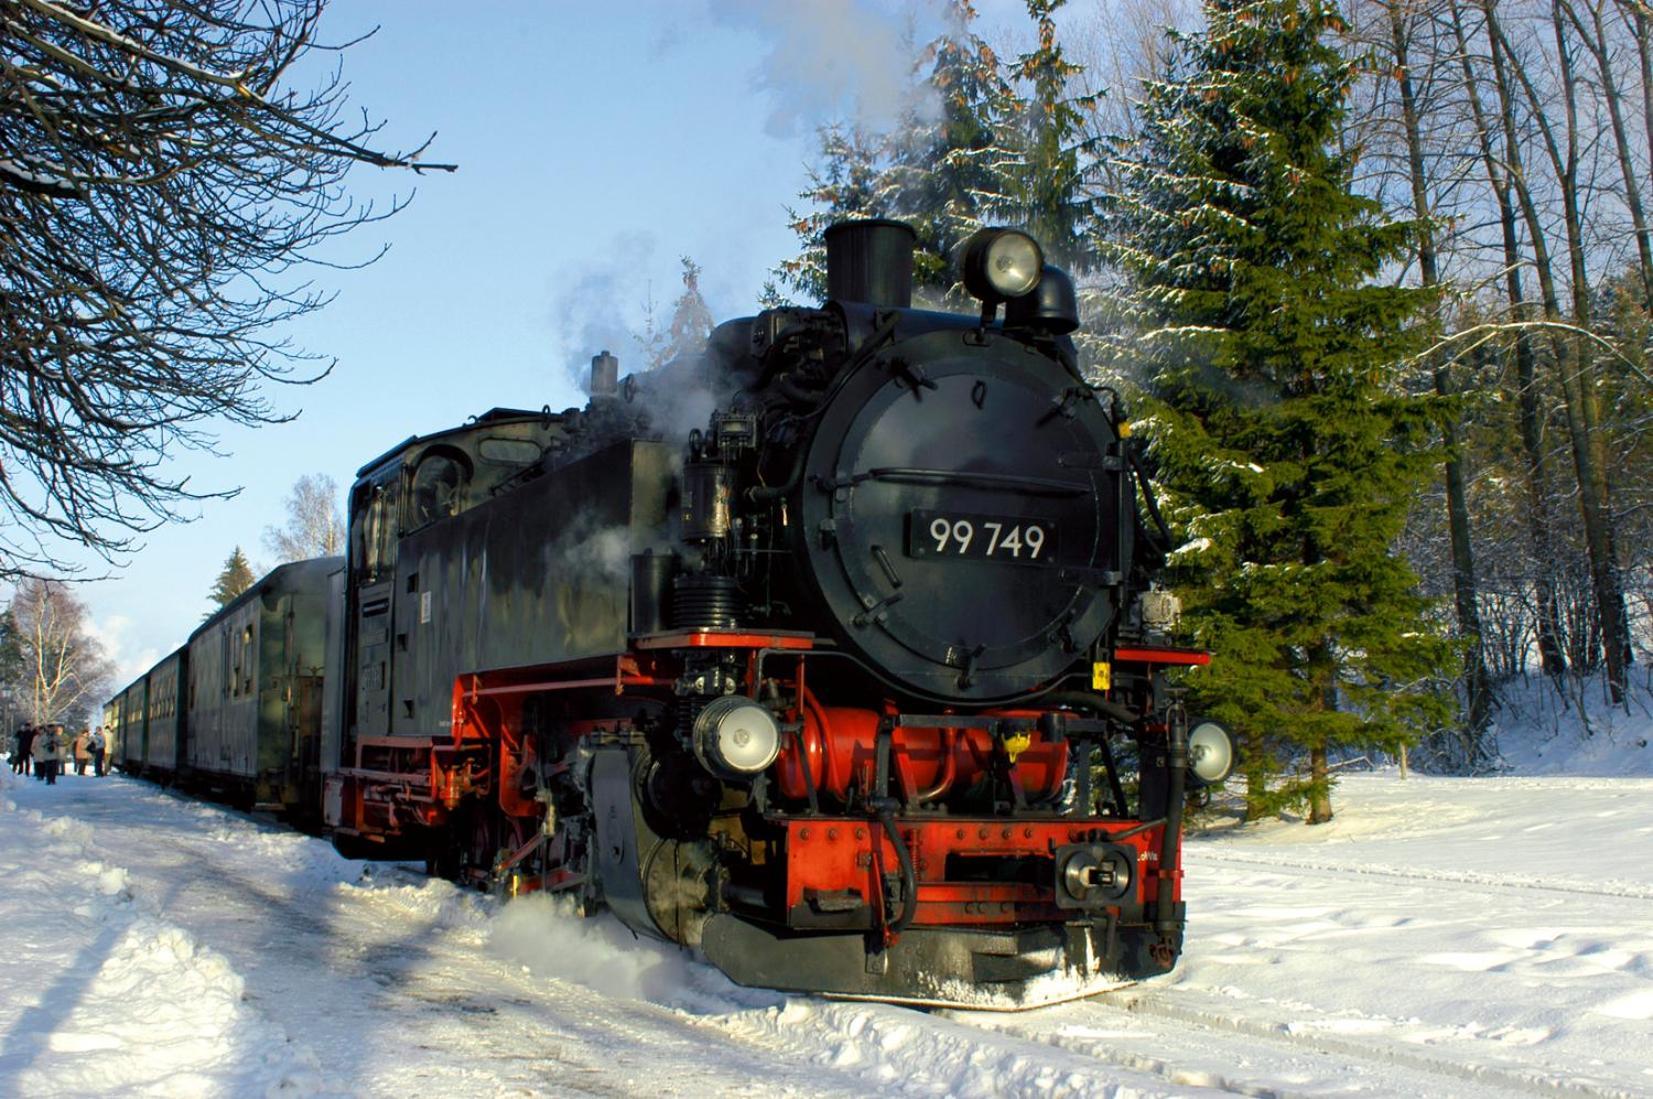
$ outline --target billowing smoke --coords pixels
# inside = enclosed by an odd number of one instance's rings
[[[677,443],[686,442],[692,429],[706,432],[713,411],[728,404],[729,393],[718,391],[706,378],[692,378],[680,373],[666,379],[655,373],[639,390],[638,399],[647,411],[651,429],[665,440]]]
[[[600,262],[584,264],[569,282],[557,271],[553,271],[553,280],[562,285],[553,295],[551,314],[557,355],[578,392],[589,395],[590,358],[607,349],[620,358],[622,374],[628,372],[636,356],[635,324],[627,319],[640,297],[638,272],[649,270],[656,246],[652,234],[633,232],[617,235],[610,247],[602,250]]]
[[[711,0],[711,12],[722,23],[754,31],[764,39],[767,48],[754,73],[755,84],[767,93],[772,105],[767,129],[778,136],[848,118],[872,130],[887,129],[908,113],[931,118],[938,109],[933,90],[913,76],[918,49],[939,35],[946,24],[936,4],[915,0],[785,0]]]

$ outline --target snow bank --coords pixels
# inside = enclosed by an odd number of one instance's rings
[[[572,898],[533,894],[513,899],[489,922],[488,951],[538,977],[571,982],[612,997],[670,1004],[679,1001],[690,987],[690,959],[680,951],[658,942],[639,938],[610,917],[586,919],[576,913]]]
[[[1649,779],[1572,777],[1402,778],[1390,770],[1344,778],[1334,796],[1338,817],[1318,828],[1277,821],[1194,836],[1186,847],[1189,936],[1183,962],[1168,981],[1142,986],[1150,1007],[1171,1016],[1206,1015],[1265,1033],[1278,1028],[1320,1050],[1379,1044],[1393,1062],[1440,1065],[1464,1079],[1491,1079],[1511,1088],[1579,1088],[1594,1094],[1630,1094],[1653,1085],[1645,1048],[1653,1007],[1653,787]]]
[[[1347,776],[1336,794],[1337,820],[1319,828],[1281,822],[1200,834],[1187,845],[1188,950],[1175,974],[1100,997],[1017,1014],[930,1012],[739,988],[683,951],[629,934],[610,914],[584,920],[567,900],[535,895],[504,904],[394,865],[347,862],[320,841],[126,780],[69,780],[54,789],[0,775],[0,893],[10,953],[0,959],[0,1095],[562,1094],[908,1096],[1441,1095],[1478,1099],[1525,1093],[1648,1094],[1653,1078],[1646,1042],[1653,1008],[1653,779],[1592,777],[1401,778],[1393,771]],[[1611,741],[1635,752],[1625,725],[1614,725]]]
[[[294,1096],[336,1091],[312,1054],[294,1045],[244,1000],[245,982],[226,959],[165,918],[168,897],[137,890],[124,868],[103,862],[92,847],[93,829],[81,820],[20,808],[5,788],[26,780],[0,774],[0,881],[5,881],[4,908],[8,956],[0,974],[0,1031],[8,1037],[0,1059],[0,1077],[10,1095],[57,1096],[117,1093],[170,1096],[239,1095]]]
[[[1606,699],[1600,682],[1568,683],[1561,692],[1540,675],[1526,681],[1507,684],[1500,687],[1500,707],[1495,719],[1497,746],[1508,773],[1522,775],[1625,776],[1653,777],[1653,691],[1643,686],[1632,690],[1627,706],[1613,707]]]
[[[793,996],[767,1009],[733,1014],[717,1020],[718,1030],[761,1044],[794,1061],[813,1064],[832,1073],[853,1074],[865,1080],[875,1094],[945,1096],[951,1099],[994,1099],[998,1097],[1130,1099],[1139,1096],[1195,1094],[1183,1088],[1144,1087],[1144,1079],[1099,1062],[1093,1057],[1071,1054],[1041,1042],[1001,1040],[945,1015],[927,1015],[891,1005],[823,1001]]]

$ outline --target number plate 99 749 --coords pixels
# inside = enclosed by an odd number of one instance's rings
[[[1009,516],[918,510],[909,512],[907,539],[907,555],[914,558],[980,559],[1037,565],[1054,565],[1057,556],[1058,532],[1055,522]]]

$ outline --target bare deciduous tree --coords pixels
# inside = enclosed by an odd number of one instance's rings
[[[1432,591],[1453,580],[1461,631],[1468,636],[1530,637],[1546,673],[1603,671],[1613,697],[1622,698],[1638,644],[1645,649],[1648,636],[1627,614],[1645,570],[1633,534],[1650,481],[1637,461],[1652,423],[1642,402],[1653,269],[1645,182],[1653,168],[1640,141],[1653,112],[1640,33],[1646,26],[1646,0],[1366,0],[1348,5],[1372,59],[1358,95],[1371,106],[1347,142],[1362,151],[1367,183],[1374,196],[1430,216],[1429,240],[1399,278],[1442,287],[1444,340],[1419,367],[1432,371],[1438,392],[1454,396],[1461,432],[1447,425],[1449,452],[1463,453],[1460,469],[1447,468],[1449,522],[1436,529],[1452,543],[1429,556],[1439,569]],[[1531,614],[1525,624],[1487,627],[1477,603],[1494,615]],[[1573,603],[1578,575],[1588,578],[1583,619]],[[1475,546],[1472,541],[1512,537],[1526,546]],[[1493,568],[1469,571],[1484,548]],[[1499,658],[1506,668],[1525,664],[1507,649]],[[1476,722],[1472,663],[1470,719]]]
[[[286,501],[287,519],[283,527],[267,526],[264,536],[265,544],[281,563],[343,553],[345,537],[344,523],[338,506],[339,488],[332,476],[317,474],[300,476]]]
[[[114,667],[88,629],[86,608],[67,585],[56,581],[28,577],[18,584],[8,608],[22,662],[18,680],[13,692],[24,714],[35,724],[70,720],[96,703],[114,672]]]
[[[346,85],[337,69],[314,84],[296,86],[287,79],[295,67],[333,49],[315,37],[325,0],[119,0],[72,6],[59,0],[0,0],[0,367],[0,577],[73,571],[67,550],[77,544],[117,560],[138,533],[179,515],[179,505],[206,496],[169,471],[167,460],[181,449],[212,449],[214,424],[268,424],[285,418],[261,390],[267,381],[303,382],[326,372],[278,333],[283,323],[323,306],[330,297],[306,279],[313,264],[338,261],[317,251],[332,238],[395,212],[355,200],[345,182],[356,164],[422,170],[419,154],[376,149],[379,125],[347,110]]]

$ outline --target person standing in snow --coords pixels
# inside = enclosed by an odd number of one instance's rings
[[[95,777],[104,777],[104,759],[106,744],[103,727],[99,726],[94,729],[88,737],[87,746],[90,753],[93,765],[93,772]]]
[[[55,785],[66,755],[66,740],[62,725],[54,724],[47,727],[45,736],[46,748],[45,753],[46,775],[45,780],[48,785]]]
[[[84,776],[91,757],[89,746],[90,731],[83,728],[74,737],[71,743],[74,771],[77,776]]]
[[[44,781],[46,777],[46,770],[48,738],[48,728],[36,727],[31,749],[31,756],[34,777],[40,781]]]
[[[17,760],[13,767],[20,775],[31,775],[33,759],[32,754],[37,732],[32,725],[24,725],[17,731]]]

